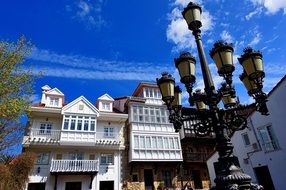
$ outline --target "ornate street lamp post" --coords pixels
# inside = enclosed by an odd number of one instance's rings
[[[243,172],[240,168],[239,162],[237,157],[233,155],[233,146],[230,140],[230,136],[237,130],[241,130],[245,128],[247,123],[244,112],[249,106],[240,105],[236,97],[236,93],[232,83],[232,74],[234,70],[233,59],[233,49],[232,45],[221,41],[216,42],[213,48],[210,52],[210,56],[214,61],[218,70],[218,74],[226,80],[222,85],[219,90],[216,90],[213,81],[202,44],[200,27],[202,26],[201,19],[201,15],[202,11],[199,5],[190,2],[182,13],[195,39],[197,46],[205,88],[203,93],[199,90],[193,91],[193,85],[196,79],[195,74],[196,59],[189,53],[182,53],[179,58],[174,60],[180,75],[180,81],[184,84],[189,95],[189,102],[191,106],[196,106],[196,108],[183,108],[181,102],[181,89],[175,85],[175,80],[169,73],[163,73],[161,78],[156,80],[162,94],[162,98],[169,110],[170,114],[169,120],[173,124],[176,131],[179,131],[185,121],[196,121],[192,123],[196,136],[206,136],[211,133],[215,133],[216,145],[216,149],[219,155],[219,159],[214,165],[216,176],[215,182],[217,186],[213,189],[220,190],[237,189],[241,190],[258,189],[262,189],[262,187],[251,183],[251,177]],[[240,78],[247,90],[249,95],[255,99],[255,106],[257,111],[264,115],[268,114],[266,103],[266,94],[262,91],[264,74],[261,53],[250,48],[246,48],[243,55],[238,59],[244,70]],[[218,105],[221,99],[224,105],[224,109],[218,107]]]

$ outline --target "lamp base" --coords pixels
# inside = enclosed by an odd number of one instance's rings
[[[210,189],[213,190],[263,190],[264,188],[260,185],[252,184],[251,182],[251,178],[248,174],[243,173],[239,166],[239,162],[237,157],[235,156],[231,156],[233,157],[228,157],[221,159],[217,162],[214,163],[214,165],[216,176],[215,180],[216,186]]]

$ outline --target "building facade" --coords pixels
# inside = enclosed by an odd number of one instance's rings
[[[210,189],[210,181],[208,169],[207,164],[207,160],[210,155],[215,151],[215,135],[212,133],[204,137],[197,136],[194,131],[194,124],[196,124],[196,120],[190,121],[185,121],[183,127],[180,131],[182,150],[183,154],[182,175],[181,173],[183,184],[187,184],[187,183],[191,184],[193,189]]]
[[[35,152],[38,156],[33,173],[29,177],[29,181],[27,185],[27,190],[40,190],[44,189],[53,190],[110,189],[120,190],[122,185],[121,154],[125,151],[124,138],[124,128],[128,115],[117,110],[114,106],[114,99],[107,94],[98,98],[96,106],[89,102],[85,97],[81,96],[68,104],[64,105],[64,94],[57,88],[51,88],[47,85],[42,88],[42,96],[40,104],[31,105],[31,115],[29,121],[29,125],[23,140],[23,147],[25,151],[30,151]]]
[[[257,112],[253,112],[248,119],[248,128],[241,131],[236,132],[231,139],[234,146],[234,153],[239,159],[240,165],[244,172],[251,176],[253,182],[263,185],[266,190],[275,190],[285,189],[286,185],[286,176],[285,172],[286,168],[286,141],[284,136],[285,132],[286,115],[284,110],[286,106],[285,98],[286,96],[286,76],[284,76],[280,82],[269,92],[267,105],[269,110],[269,116],[264,116]],[[217,160],[218,155],[214,154],[208,161],[208,166],[212,182],[216,176],[215,175],[212,163]]]
[[[124,181],[125,181],[123,188],[128,189],[145,189],[147,190],[162,189],[166,187],[173,189],[180,187],[179,174],[180,165],[183,161],[180,137],[178,133],[175,133],[173,126],[168,119],[168,112],[165,105],[163,103],[160,92],[156,84],[141,82],[130,97],[125,97],[116,99],[116,102],[121,105],[121,112],[124,108],[128,113],[127,133],[127,140],[126,142],[129,149],[126,153],[125,162],[126,160]]]

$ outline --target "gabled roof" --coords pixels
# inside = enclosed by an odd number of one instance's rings
[[[79,97],[73,101],[66,105],[62,108],[62,114],[67,110],[78,103],[78,102],[83,101],[98,117],[99,113],[99,110],[91,103],[83,96],[81,96]]]
[[[64,94],[58,89],[56,88],[54,88],[46,92],[46,94],[57,95],[64,96]]]
[[[105,94],[99,97],[98,100],[105,100],[110,101],[114,101],[114,100],[111,96],[106,93]]]

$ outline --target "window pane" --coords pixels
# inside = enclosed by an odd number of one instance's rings
[[[77,130],[82,130],[82,120],[78,120],[77,126]]]
[[[139,148],[139,141],[138,136],[134,136],[134,148]]]
[[[95,121],[91,121],[90,131],[95,131]]]
[[[74,119],[72,119],[71,122],[70,130],[75,130],[75,124],[76,120]]]
[[[161,149],[163,148],[163,141],[162,137],[158,137],[158,148]]]
[[[170,149],[174,149],[174,139],[173,138],[169,138],[170,142]]]
[[[242,137],[245,145],[250,145],[250,141],[247,133],[243,133],[245,134],[242,134]]]
[[[145,148],[145,141],[144,137],[141,136],[140,139],[140,148]]]
[[[88,129],[89,122],[90,121],[86,120],[84,122],[84,130],[87,131]]]
[[[146,148],[151,148],[151,138],[150,137],[146,137]]]
[[[169,142],[167,137],[164,137],[164,147],[165,149],[169,149]]]
[[[69,119],[64,119],[64,129],[68,129],[69,123]]]
[[[157,148],[157,146],[156,137],[152,137],[152,148]]]

